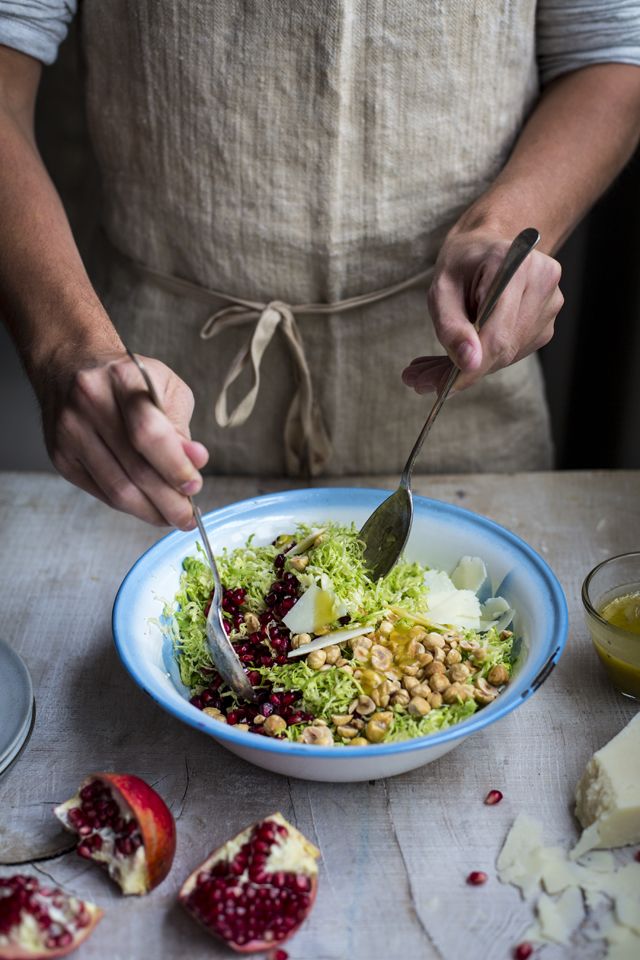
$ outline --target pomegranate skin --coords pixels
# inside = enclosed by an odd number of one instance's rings
[[[37,960],[64,956],[71,952],[87,939],[105,912],[93,904],[68,895],[61,891],[40,886],[36,878],[18,875],[10,878],[0,878],[0,960]],[[33,909],[47,911],[47,905],[52,903],[55,897],[58,908],[62,904],[66,917],[63,930],[48,920],[46,928],[33,918]],[[17,888],[10,889],[11,885],[23,881],[22,894],[27,903],[15,904]],[[48,939],[66,941],[57,945],[53,943],[47,946]],[[31,920],[30,928],[23,928],[25,917]]]
[[[257,952],[276,947],[288,940],[301,926],[313,906],[317,888],[317,859],[320,855],[319,851],[278,813],[254,823],[216,850],[187,878],[180,891],[179,900],[185,909],[203,928],[239,953]],[[229,915],[228,905],[235,900],[240,910]]]
[[[144,895],[159,885],[169,873],[176,850],[176,827],[171,813],[161,797],[141,778],[129,774],[99,773],[91,775],[84,780],[74,798],[55,808],[54,812],[66,829],[81,836],[78,851],[81,855],[106,865],[112,878],[117,881],[126,895]],[[134,846],[132,852],[119,854],[100,839],[100,846],[91,849],[91,836],[84,840],[82,832],[73,821],[74,810],[83,810],[82,792],[87,788],[99,791],[100,785],[108,790],[121,815],[120,819],[129,830],[123,831],[144,850],[141,855]],[[131,828],[132,820],[136,825],[136,831]]]

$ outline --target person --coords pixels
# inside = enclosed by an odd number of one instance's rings
[[[562,299],[554,253],[634,152],[640,132],[640,5],[630,0],[532,0],[435,3],[320,0],[315,4],[171,3],[166,0],[83,0],[81,21],[89,127],[103,180],[105,229],[114,253],[101,299],[88,280],[59,199],[38,156],[32,116],[42,64],[54,60],[75,0],[0,0],[0,304],[40,403],[47,446],[60,474],[101,500],[147,521],[191,530],[195,524],[187,497],[201,489],[202,472],[305,475],[399,473],[428,411],[421,396],[440,388],[453,362],[462,370],[432,436],[421,469],[437,471],[544,469],[552,465],[548,421],[535,351],[550,339]],[[540,247],[527,258],[479,336],[472,322],[512,238],[530,225],[541,231]],[[141,354],[166,412],[155,409],[125,345]],[[253,386],[243,397],[241,370],[252,368]]]

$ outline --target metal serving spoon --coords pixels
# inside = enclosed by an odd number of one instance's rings
[[[212,571],[214,584],[214,591],[206,623],[206,633],[210,651],[216,667],[223,679],[237,695],[249,701],[256,702],[257,697],[223,625],[222,606],[223,593],[219,573],[202,519],[201,513],[193,497],[189,497],[206,555]],[[164,412],[162,404],[157,394],[152,381],[142,361],[126,346],[127,353],[140,370],[145,381],[152,401],[160,411]]]
[[[371,572],[372,579],[377,580],[390,572],[404,550],[410,533],[413,516],[413,502],[411,488],[411,475],[416,459],[429,432],[460,370],[454,366],[445,385],[437,399],[406,463],[398,489],[378,507],[365,523],[360,532],[361,539],[365,542],[364,562]],[[528,228],[519,233],[511,245],[496,275],[474,325],[478,332],[491,314],[504,290],[522,263],[539,242],[541,234],[534,228]]]

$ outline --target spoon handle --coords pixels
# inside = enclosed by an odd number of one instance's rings
[[[518,269],[529,254],[536,246],[540,239],[540,233],[534,228],[526,228],[517,235],[510,247],[493,281],[479,312],[474,327],[479,331],[493,311],[500,297]],[[460,371],[454,365],[444,387],[436,399],[425,424],[407,460],[400,484],[409,490],[412,470],[424,442]]]
[[[229,686],[239,695],[250,701],[256,702],[256,695],[234,648],[223,627],[221,611],[222,587],[218,569],[202,519],[201,512],[191,495],[189,499],[207,558],[213,575],[214,588],[206,626],[206,633],[213,659],[220,674]],[[164,412],[162,403],[143,362],[125,344],[125,349],[142,374],[149,392],[151,400],[160,411]]]

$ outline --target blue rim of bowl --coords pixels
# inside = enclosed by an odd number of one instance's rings
[[[414,508],[420,507],[461,518],[472,518],[474,524],[510,543],[525,555],[547,588],[551,609],[547,638],[554,637],[556,643],[549,643],[550,654],[527,687],[516,695],[508,688],[491,704],[464,720],[444,730],[421,737],[375,745],[375,754],[380,756],[391,755],[425,749],[467,736],[504,717],[532,695],[546,680],[558,662],[565,645],[568,627],[568,612],[564,594],[550,567],[526,542],[501,525],[457,505],[414,495]],[[313,757],[336,760],[372,756],[372,747],[322,747],[315,745],[302,745],[255,735],[204,717],[199,710],[184,699],[175,704],[167,702],[148,688],[120,637],[119,621],[126,625],[126,603],[138,571],[148,565],[149,559],[163,544],[167,549],[176,540],[194,536],[175,530],[155,544],[141,556],[126,576],[115,598],[112,616],[113,637],[120,658],[127,671],[141,689],[162,708],[182,721],[220,741],[269,753],[308,758]],[[287,504],[291,497],[298,495],[320,499],[322,495],[378,494],[380,503],[390,492],[374,488],[341,487],[297,489],[246,499],[202,515],[207,529],[232,518],[250,507]]]

